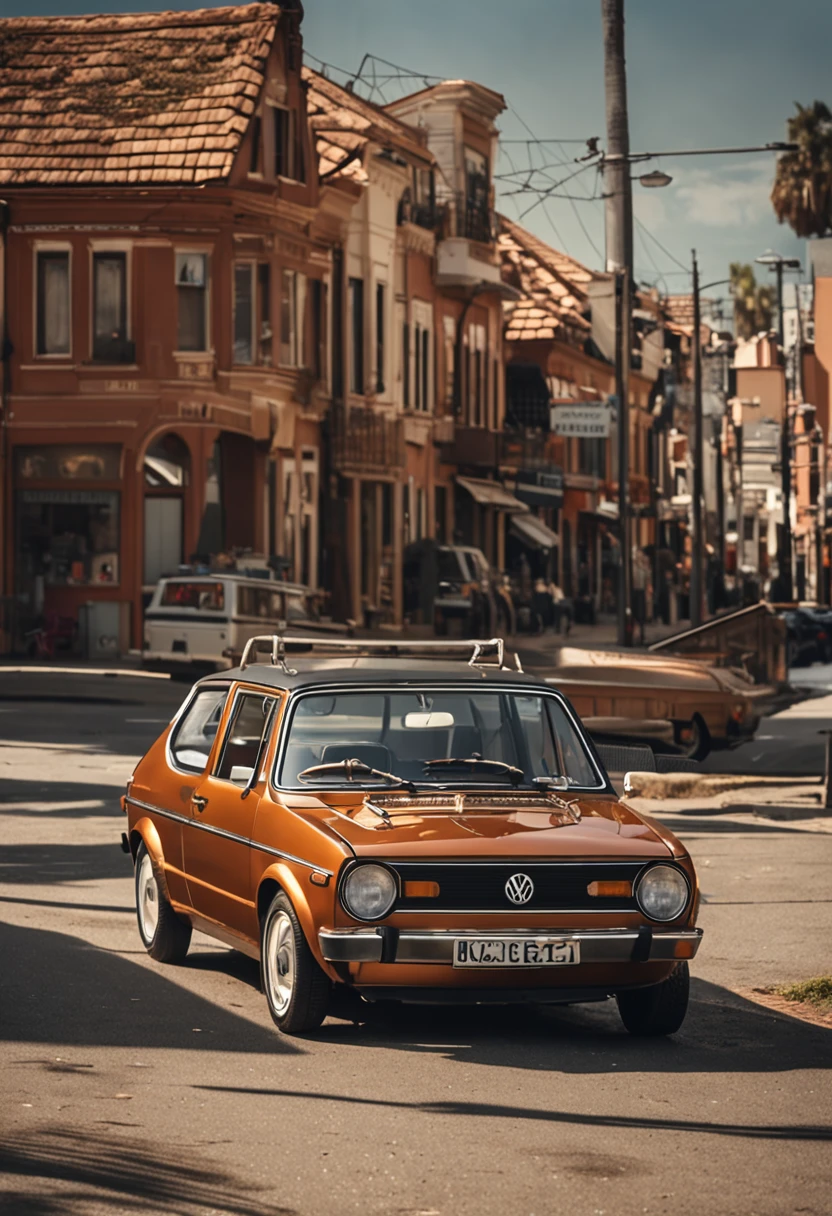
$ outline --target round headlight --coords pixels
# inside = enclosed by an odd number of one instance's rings
[[[670,921],[679,916],[685,907],[689,896],[689,888],[687,880],[681,870],[668,865],[660,864],[651,867],[644,873],[637,885],[636,894],[639,905],[643,912],[652,919],[660,921]]]
[[[355,867],[349,872],[342,885],[341,896],[344,907],[351,916],[361,920],[376,920],[384,918],[390,911],[394,903],[398,892],[395,878],[391,871],[382,865],[367,863]]]

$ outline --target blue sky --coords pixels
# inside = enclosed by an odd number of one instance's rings
[[[785,138],[785,123],[795,101],[832,100],[829,48],[832,43],[832,3],[820,0],[627,0],[627,51],[632,151],[761,144]],[[527,137],[523,122],[541,139],[578,140],[605,135],[600,0],[338,0],[305,0],[304,39],[307,51],[336,66],[354,72],[366,51],[427,75],[473,78],[503,93],[511,108],[499,120],[505,140]],[[774,155],[754,154],[740,157],[664,158],[659,165],[675,179],[667,189],[649,191],[634,182],[636,274],[668,291],[688,291],[690,248],[698,250],[703,282],[726,278],[731,260],[750,260],[770,247],[805,260],[806,246],[775,220],[768,198],[774,169]],[[554,199],[529,211],[521,221],[542,237],[592,266],[603,265],[603,203]],[[2,16],[206,7],[205,3],[137,0],[0,0]],[[562,188],[581,196],[601,192],[592,168]],[[545,148],[547,161],[569,161],[583,151],[579,143]],[[501,208],[513,218],[536,201],[534,195],[502,199]],[[530,154],[524,145],[505,144],[517,166],[528,167]],[[551,168],[556,180],[572,171],[571,163]],[[387,89],[390,100],[402,92],[395,84]]]

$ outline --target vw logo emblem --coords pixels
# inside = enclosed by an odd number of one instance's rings
[[[505,892],[509,900],[516,905],[522,905],[528,903],[534,892],[534,885],[530,877],[521,873],[510,876],[505,885]]]

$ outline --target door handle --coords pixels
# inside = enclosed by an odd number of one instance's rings
[[[192,804],[201,814],[205,807],[208,803],[208,799],[197,795],[193,795],[192,800]]]

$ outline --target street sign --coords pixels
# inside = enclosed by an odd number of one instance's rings
[[[594,438],[604,439],[609,437],[613,411],[608,403],[577,403],[573,405],[557,405],[552,407],[550,427],[554,434],[563,437]]]

